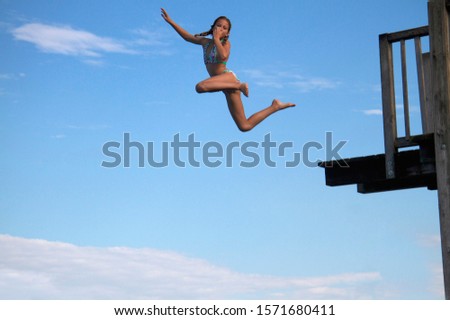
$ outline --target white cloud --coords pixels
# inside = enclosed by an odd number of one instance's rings
[[[426,289],[430,292],[437,297],[441,297],[445,295],[443,285],[443,279],[442,277],[443,273],[443,269],[442,260],[438,258],[438,261],[428,263],[429,273],[430,271],[430,277],[429,284]],[[435,249],[440,253],[441,242],[441,238],[440,234],[419,234],[416,236],[416,240],[419,246],[429,251],[431,249]]]
[[[0,80],[17,80],[21,78],[23,78],[27,75],[24,73],[8,73],[4,74],[0,74]]]
[[[443,283],[443,265],[440,263],[437,263],[429,265],[431,276],[431,281],[428,287],[427,288],[434,296],[439,297],[444,297],[445,295]]]
[[[17,81],[21,79],[26,77],[26,74],[21,72],[17,73],[0,73],[0,81],[2,82]],[[10,92],[6,89],[2,87],[0,87],[0,96],[5,96],[10,94]]]
[[[57,139],[65,139],[67,136],[64,134],[55,134],[57,135],[53,135],[52,138]]]
[[[439,234],[421,234],[417,236],[418,242],[422,247],[426,247],[439,248],[441,244],[441,238]]]
[[[247,69],[242,71],[257,84],[256,85],[278,89],[286,87],[294,88],[303,92],[309,92],[313,91],[337,88],[341,83],[333,80],[319,77],[306,77],[294,72],[287,72],[283,71],[271,72],[258,69]]]
[[[72,124],[68,124],[63,126],[65,129],[78,130],[88,130],[92,131],[103,130],[111,128],[111,126],[106,124],[86,124],[80,125]]]
[[[25,41],[33,44],[42,52],[59,54],[80,57],[84,63],[94,66],[104,66],[104,61],[99,59],[108,53],[133,54],[170,55],[173,53],[170,49],[170,45],[165,39],[165,31],[159,30],[155,30],[137,29],[130,32],[132,39],[122,40],[99,36],[87,31],[74,29],[70,26],[51,25],[40,23],[28,23],[11,30],[12,34],[16,40]]]
[[[168,45],[166,41],[165,42],[165,37],[164,35],[165,31],[153,31],[142,28],[140,28],[132,31],[133,34],[137,36],[137,39],[133,41],[136,45],[145,46],[166,46]]]
[[[335,89],[338,85],[339,87],[340,82],[334,81],[328,79],[322,78],[304,78],[289,83],[291,85],[299,89],[303,92],[309,92],[314,90]]]
[[[363,110],[362,112],[366,115],[371,116],[376,115],[374,116],[379,116],[383,114],[382,110],[380,109],[369,109],[367,110]]]
[[[15,39],[29,42],[37,46],[41,51],[45,52],[62,54],[76,56],[100,57],[102,53],[122,53],[131,54],[136,52],[128,48],[123,44],[120,41],[105,37],[101,37],[89,32],[81,30],[76,30],[69,26],[55,26],[38,23],[28,23],[12,30]]]
[[[0,234],[0,251],[2,255],[0,262],[0,299],[239,299],[243,298],[266,299],[344,299],[375,298],[367,286],[377,286],[382,279],[378,272],[340,274],[331,276],[306,278],[270,276],[238,273],[223,267],[216,266],[204,260],[191,258],[172,252],[150,249],[138,249],[122,247],[99,248],[95,247],[81,247],[65,243],[25,239]]]
[[[270,74],[258,69],[248,69],[243,71],[249,78],[253,79],[253,80],[256,84],[257,85],[265,87],[269,87],[278,89],[283,88],[283,82],[280,77],[275,74]]]
[[[354,110],[360,112],[361,112],[366,115],[371,116],[381,116],[384,114],[383,113],[382,109],[368,109],[364,110]],[[396,104],[396,108],[397,116],[402,117],[404,116],[403,105],[401,104]],[[410,106],[409,110],[410,112],[410,117],[412,113],[416,113],[420,111],[420,108],[414,106]]]

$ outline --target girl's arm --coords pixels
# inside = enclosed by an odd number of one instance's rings
[[[222,43],[220,39],[227,35],[226,34],[226,33],[216,28],[216,29],[213,30],[213,40],[216,47],[217,53],[218,54],[221,61],[227,61],[228,58],[230,53],[231,46],[229,41],[227,40],[226,42]]]
[[[165,21],[171,25],[174,29],[185,41],[190,42],[196,44],[201,44],[205,41],[203,37],[196,37],[185,30],[172,20],[167,13],[162,7],[161,9],[161,15]]]

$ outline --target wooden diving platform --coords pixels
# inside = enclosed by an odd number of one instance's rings
[[[413,29],[379,35],[380,61],[385,154],[322,162],[318,165],[325,169],[326,183],[329,186],[357,185],[357,191],[361,193],[369,193],[423,187],[433,190],[437,190],[439,203],[439,216],[441,236],[445,298],[450,301],[450,95],[450,0],[429,0],[428,5],[429,25]],[[422,127],[421,135],[412,135],[410,123],[409,90],[408,75],[407,42],[414,45]],[[394,72],[400,68],[394,68],[394,48],[400,47],[400,56],[401,72]],[[403,117],[397,117],[396,97],[402,97]],[[396,94],[394,76],[400,76],[402,95]],[[405,136],[398,136],[398,119],[403,119]],[[429,41],[430,52],[422,52],[422,41]]]
[[[434,151],[434,139],[432,134],[427,134],[429,135],[412,137],[418,145],[419,149],[399,152],[394,155],[396,166],[395,178],[386,178],[386,155],[382,154],[323,162],[319,163],[319,166],[325,169],[326,183],[327,186],[334,186],[357,185],[357,191],[362,194],[425,187],[432,191],[437,189],[435,160]]]

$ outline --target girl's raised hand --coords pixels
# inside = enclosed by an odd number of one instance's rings
[[[171,20],[170,16],[167,13],[165,9],[161,8],[161,15],[166,22],[170,22]]]
[[[219,40],[226,36],[226,31],[218,27],[215,27],[213,30],[213,38]]]

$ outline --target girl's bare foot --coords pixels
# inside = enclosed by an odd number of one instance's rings
[[[241,83],[240,86],[240,88],[239,88],[242,93],[247,97],[249,96],[249,88],[247,83]]]
[[[272,103],[272,105],[277,111],[280,110],[290,107],[295,107],[296,105],[292,103],[288,102],[289,103],[284,103],[277,99],[274,99]]]

